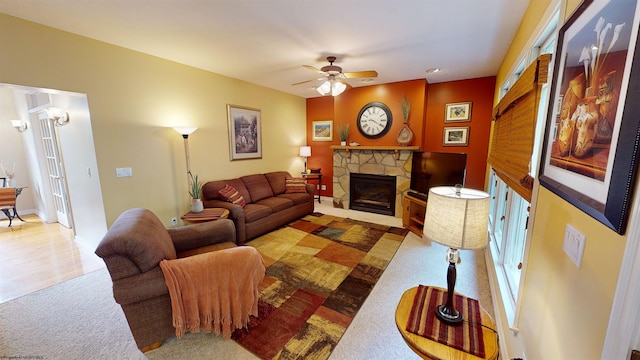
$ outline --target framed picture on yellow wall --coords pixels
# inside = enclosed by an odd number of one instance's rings
[[[230,160],[236,160],[262,158],[261,141],[261,113],[259,109],[238,106],[227,104],[228,120],[229,139],[230,149]]]
[[[312,131],[312,141],[333,141],[333,121],[329,120],[324,121],[313,121],[312,126],[313,126]]]
[[[550,89],[549,109],[539,172],[539,180],[541,185],[619,234],[625,233],[632,202],[638,167],[640,115],[640,77],[637,72],[640,67],[640,42],[636,41],[640,26],[638,22],[640,7],[637,0],[626,1],[583,1],[561,28],[558,35],[554,72]]]

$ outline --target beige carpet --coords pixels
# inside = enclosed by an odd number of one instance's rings
[[[113,301],[108,273],[103,269],[0,305],[0,357],[39,357],[46,359],[256,359],[253,355],[233,341],[226,341],[211,334],[189,334],[179,340],[171,339],[160,348],[142,355],[137,349],[129,331],[120,307]],[[428,244],[421,238],[411,232],[403,242],[398,251],[332,353],[330,359],[419,359],[403,341],[395,325],[394,312],[399,299],[405,290],[420,284],[446,287],[446,249],[438,244]],[[482,251],[461,251],[462,262],[458,267],[457,291],[467,296],[479,299],[482,306],[493,314],[486,268]],[[316,211],[337,216],[401,227],[401,219],[368,213],[338,209],[325,205],[330,203],[330,199],[323,199],[324,204],[316,206]]]

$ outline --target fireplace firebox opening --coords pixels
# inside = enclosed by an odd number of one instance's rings
[[[396,188],[396,176],[367,174],[357,173],[350,173],[350,196],[349,209],[358,210],[387,215],[395,216]]]

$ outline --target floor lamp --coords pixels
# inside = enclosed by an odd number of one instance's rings
[[[446,186],[440,187],[434,187],[429,190],[428,200],[424,224],[424,238],[449,247],[447,258],[449,262],[447,274],[447,298],[446,303],[436,307],[436,318],[449,325],[458,325],[462,323],[463,319],[462,313],[455,309],[453,298],[457,274],[455,265],[460,262],[458,249],[481,249],[487,246],[488,240],[489,195],[484,192],[466,188],[459,185],[453,187]]]
[[[191,179],[190,175],[191,171],[190,166],[190,162],[189,149],[188,138],[190,134],[197,130],[197,127],[181,127],[177,126],[172,128],[181,134],[184,140],[185,154],[186,160],[187,176],[187,180],[188,188],[191,184]]]

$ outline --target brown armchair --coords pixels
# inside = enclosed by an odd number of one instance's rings
[[[236,231],[232,220],[222,219],[205,223],[167,229],[151,211],[139,208],[126,211],[119,216],[102,239],[95,252],[99,256],[104,260],[113,281],[113,292],[115,301],[121,305],[138,348],[144,352],[160,346],[162,341],[175,335],[172,319],[171,301],[162,270],[159,265],[161,260],[181,258],[207,252],[219,250],[236,246]]]

